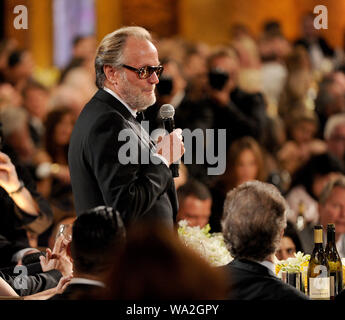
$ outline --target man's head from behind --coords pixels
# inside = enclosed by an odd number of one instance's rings
[[[100,276],[107,269],[110,263],[116,249],[123,244],[125,236],[125,230],[122,221],[117,212],[115,213],[112,208],[102,206],[90,210],[77,217],[73,225],[72,236],[72,240],[70,244],[70,255],[73,261],[75,275],[79,274]]]
[[[211,195],[207,187],[203,184],[195,180],[191,179],[185,184],[178,188],[177,192],[179,203],[179,209],[177,217],[177,220],[187,220],[190,226],[197,226],[204,227],[208,223],[211,212],[212,199]]]
[[[342,175],[338,178],[332,180],[328,182],[321,193],[319,200],[319,208],[320,222],[324,227],[329,223],[334,223],[336,231],[336,238],[338,238],[340,234],[345,234],[345,176]]]
[[[236,258],[244,258],[257,261],[262,261],[276,252],[279,247],[284,228],[286,227],[286,213],[288,206],[285,200],[280,193],[277,188],[270,184],[257,181],[251,181],[242,184],[228,193],[224,204],[224,208],[222,220],[222,229],[224,238],[229,248],[231,255]]]

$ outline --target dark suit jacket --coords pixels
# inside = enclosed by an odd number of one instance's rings
[[[57,286],[60,279],[63,275],[57,270],[51,270],[49,271],[40,273],[33,275],[28,275],[26,276],[20,271],[17,276],[11,274],[7,274],[0,271],[0,277],[4,279],[16,292],[20,296],[25,296],[30,295],[53,288]],[[18,276],[23,280],[18,282]]]
[[[109,93],[101,89],[94,96],[82,111],[76,123],[71,137],[68,157],[71,177],[71,181],[77,214],[100,205],[110,206],[119,211],[126,224],[142,218],[148,219],[161,220],[172,226],[174,217],[177,213],[177,198],[173,178],[169,169],[157,156],[152,157],[160,164],[153,164],[151,160],[148,164],[142,164],[141,155],[147,156],[152,150],[152,144],[147,133],[130,113],[128,109]],[[136,164],[132,162],[124,165],[119,154],[126,148],[132,148],[137,151]],[[119,141],[120,133],[129,136],[129,141]],[[130,156],[136,153],[131,151]]]
[[[284,283],[278,278],[266,267],[258,263],[243,259],[234,259],[233,261],[224,267],[228,275],[229,279],[228,296],[230,300],[306,300],[308,297],[290,285]]]

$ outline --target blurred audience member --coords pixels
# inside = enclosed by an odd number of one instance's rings
[[[312,12],[308,12],[302,17],[301,24],[301,38],[296,41],[294,45],[301,45],[307,49],[312,63],[313,68],[317,70],[324,68],[325,60],[327,58],[329,59],[334,57],[334,51],[324,38],[320,34],[318,30],[314,26],[314,22],[315,16]]]
[[[327,146],[324,141],[315,138],[318,127],[318,120],[316,115],[313,111],[305,109],[301,110],[297,110],[291,114],[286,121],[287,129],[286,127],[288,140],[284,144],[277,154],[278,159],[281,167],[292,175],[296,172],[296,170],[309,160],[310,157],[316,154],[327,152]]]
[[[258,46],[261,58],[261,68],[262,90],[268,101],[270,115],[275,115],[277,112],[278,103],[287,77],[287,69],[285,65],[286,56],[291,52],[290,44],[283,36],[279,22],[273,21],[267,21],[264,25],[262,36],[259,38]]]
[[[31,172],[34,177],[34,172],[33,157],[36,151],[36,148],[32,139],[30,132],[29,121],[29,117],[27,111],[22,108],[18,108],[8,107],[1,110],[0,116],[3,127],[4,149],[5,153],[8,153],[11,157],[15,157],[21,164],[26,166]]]
[[[211,128],[216,130],[214,139],[205,140],[205,150],[212,146],[214,149],[215,154],[225,157],[227,150],[233,141],[247,135],[260,138],[260,122],[249,110],[255,105],[252,98],[241,90],[237,90],[234,94],[234,98],[241,104],[241,108],[233,102],[231,94],[237,86],[237,72],[238,66],[236,58],[233,52],[226,49],[220,49],[208,57],[208,79],[209,83],[207,92],[208,97],[202,100],[197,103],[198,109],[194,116],[194,123],[197,123],[199,128],[205,131]],[[205,158],[204,165],[187,165],[191,175],[202,182],[206,183],[210,182],[211,178],[206,172],[209,165]],[[222,147],[218,138],[218,129],[226,129],[226,146],[225,150],[219,148]],[[246,104],[246,108],[242,108],[242,104]],[[195,158],[192,163],[197,163]]]
[[[187,82],[187,89],[190,100],[194,101],[198,101],[204,97],[206,82],[207,84],[207,68],[206,61],[207,57],[200,49],[197,45],[193,43],[185,42],[184,47],[184,53],[182,69],[183,75]]]
[[[258,46],[255,40],[249,32],[242,28],[241,32],[236,32],[230,44],[235,51],[237,55],[239,68],[237,74],[237,80],[239,88],[247,92],[253,93],[258,92],[262,90],[262,85],[260,77],[260,70],[261,64]]]
[[[69,142],[75,120],[75,117],[72,110],[67,107],[60,107],[49,112],[46,119],[45,124],[46,129],[44,143],[44,148],[37,153],[35,157],[35,162],[37,166],[36,174],[40,180],[38,182],[38,191],[49,200],[53,208],[54,216],[54,220],[56,221],[67,215],[75,215],[68,163],[68,152]]]
[[[285,57],[290,53],[291,49],[291,45],[284,35],[281,26],[280,22],[275,20],[267,20],[263,25],[262,35],[261,36],[258,43],[259,47],[260,54],[262,62],[265,63],[271,61],[276,61],[281,63],[284,62]]]
[[[109,207],[101,206],[85,212],[78,217],[73,224],[72,235],[72,240],[68,243],[67,252],[73,263],[73,277],[69,283],[65,291],[61,294],[56,295],[51,298],[53,300],[74,300],[79,294],[92,292],[98,288],[104,288],[106,284],[102,281],[110,271],[109,269],[117,249],[124,243],[125,237],[125,231],[123,223],[118,213]]]
[[[30,131],[32,138],[34,142],[37,147],[41,146],[44,133],[44,123],[46,116],[48,112],[48,105],[50,94],[47,88],[42,85],[34,80],[30,80],[27,84],[23,89],[22,94],[24,102],[23,105],[27,111],[29,116],[29,121]]]
[[[13,50],[8,57],[7,69],[5,74],[8,81],[20,92],[26,85],[28,81],[32,78],[34,70],[34,62],[31,53],[27,50]]]
[[[18,46],[18,42],[14,38],[10,38],[6,39],[6,38],[0,40],[0,81],[4,80],[7,67],[8,63],[8,58],[11,53],[12,52],[16,50]]]
[[[0,110],[1,110],[8,107],[21,107],[22,105],[23,100],[21,95],[10,83],[4,82],[0,83]]]
[[[292,50],[285,60],[288,73],[283,89],[279,98],[278,107],[278,114],[284,121],[288,120],[290,114],[296,110],[301,110],[306,109],[310,98],[309,94],[313,79],[311,69],[308,53],[306,51],[303,47],[297,47]]]
[[[94,94],[97,90],[95,83],[95,71],[92,75],[87,69],[82,66],[77,66],[70,69],[65,75],[63,81],[56,90],[59,91],[60,87],[64,88],[64,85],[71,90],[76,92],[78,95],[77,99],[80,100],[79,104],[85,105],[86,102],[89,101]],[[82,109],[78,104],[75,108],[76,115],[77,117]],[[63,105],[69,105],[76,102],[69,102]]]
[[[220,225],[221,215],[223,211],[223,206],[226,195],[230,190],[247,181],[254,180],[266,181],[266,172],[264,164],[264,157],[260,145],[251,137],[244,137],[233,142],[227,153],[227,163],[225,172],[219,179],[211,189],[213,202],[210,220],[211,229],[215,232],[220,232]]]
[[[323,225],[324,230],[326,233],[327,223],[334,223],[336,232],[335,237],[337,250],[342,259],[345,257],[345,185],[345,176],[341,175],[340,177],[330,180],[323,188],[319,198],[319,220],[314,224],[309,225],[308,227],[302,230],[299,234],[303,247],[305,253],[311,254],[314,247],[313,228],[315,224],[319,224]],[[323,239],[325,244],[328,237],[324,236]]]
[[[328,151],[344,163],[345,159],[345,114],[337,114],[332,116],[327,120],[324,131],[324,138],[327,144]]]
[[[344,167],[343,163],[329,153],[323,153],[311,157],[295,174],[292,180],[291,187],[286,197],[288,203],[291,209],[287,218],[295,224],[297,217],[300,203],[304,203],[304,217],[306,224],[311,223],[315,223],[319,220],[318,209],[318,199],[325,184],[333,178],[344,173]]]
[[[72,109],[76,118],[77,118],[83,108],[85,104],[85,98],[76,90],[71,86],[66,85],[68,84],[61,84],[52,90],[51,98],[49,102],[50,110],[52,110],[61,106],[67,106]]]
[[[82,59],[83,61],[83,66],[90,71],[91,74],[95,73],[94,72],[94,61],[96,53],[97,45],[97,41],[95,35],[80,35],[75,37],[73,41],[72,56],[72,60],[77,59]]]
[[[193,179],[189,179],[184,185],[180,186],[177,190],[177,194],[179,202],[179,210],[177,214],[177,221],[182,220],[187,220],[188,224],[193,227],[198,226],[201,228],[205,227],[208,223],[211,212],[212,199],[211,194],[207,187],[203,184]]]
[[[315,102],[315,110],[319,118],[319,137],[322,139],[325,125],[329,117],[335,114],[341,113],[345,111],[345,75],[340,72],[334,72],[327,75],[323,78],[319,84],[318,93]]]
[[[294,225],[294,224],[289,221],[287,221],[287,225],[285,229],[284,228],[284,233],[280,243],[280,246],[276,253],[276,256],[278,260],[285,260],[291,257],[294,258],[296,253],[300,251],[303,252],[302,246],[296,229]]]
[[[224,211],[222,221],[222,228],[224,239],[234,260],[224,267],[229,276],[228,283],[228,298],[236,300],[300,300],[309,299],[304,294],[277,278],[275,274],[275,254],[278,249],[286,224],[286,213],[288,206],[285,200],[277,189],[272,185],[256,181],[251,181],[243,184],[228,193],[224,205]]]
[[[178,239],[176,234],[161,225],[152,225],[138,225],[134,228],[129,230],[127,240],[124,246],[117,255],[113,266],[106,281],[107,286],[105,294],[93,296],[97,299],[134,300],[202,300],[225,299],[224,275],[221,270],[213,267],[193,251],[189,249]]]

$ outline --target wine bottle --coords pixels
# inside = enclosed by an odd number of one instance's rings
[[[302,231],[304,229],[305,225],[305,220],[304,213],[305,209],[304,206],[304,202],[301,200],[299,203],[298,208],[298,212],[296,224],[298,231]]]
[[[323,246],[323,225],[319,225],[314,227],[314,247],[309,263],[307,275],[308,283],[308,294],[311,299],[316,300],[330,300],[330,271],[329,266]]]
[[[334,299],[336,295],[342,291],[343,284],[342,264],[341,259],[336,247],[335,240],[335,224],[327,224],[327,243],[325,251],[327,259],[329,264],[330,272],[330,299]]]

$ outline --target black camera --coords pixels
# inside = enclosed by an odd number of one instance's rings
[[[216,68],[209,70],[208,77],[209,83],[212,88],[216,90],[222,90],[224,87],[229,78],[229,74],[226,72],[220,69]]]

